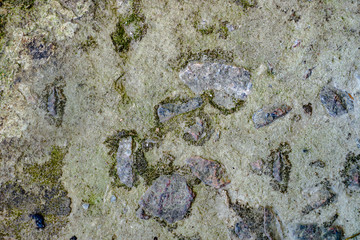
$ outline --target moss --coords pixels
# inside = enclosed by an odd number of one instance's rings
[[[2,4],[5,8],[18,7],[24,10],[29,9],[30,9],[34,6],[35,2],[35,0],[0,0],[0,7]]]
[[[230,22],[224,21],[220,23],[220,27],[218,31],[219,32],[219,36],[224,39],[228,39],[227,38],[229,34],[229,29],[227,28],[227,24]]]
[[[256,1],[254,0],[249,0],[251,1],[245,0],[236,0],[235,3],[242,6],[245,10],[246,9],[252,8],[256,6]]]
[[[50,160],[43,164],[42,165],[36,164],[29,166],[28,166],[24,169],[26,173],[30,175],[30,181],[35,182],[41,184],[54,185],[58,184],[59,180],[62,175],[62,168],[64,164],[63,161],[64,158],[67,153],[67,149],[57,146],[53,146],[50,155]]]
[[[93,49],[97,47],[97,43],[93,36],[88,36],[86,40],[80,44],[80,48],[84,50],[85,51],[90,51],[88,50]]]
[[[137,41],[141,40],[144,35],[146,34],[147,26],[145,23],[145,18],[136,13],[134,13],[129,16],[124,18],[120,17],[116,26],[116,31],[111,34],[111,38],[117,52],[121,53],[122,52],[126,52],[130,49],[131,41]]]
[[[124,84],[125,79],[125,75],[123,72],[118,79],[114,81],[114,87],[116,91],[120,94],[121,99],[121,103],[124,104],[128,104],[130,103],[130,99],[127,94],[126,91]]]
[[[156,165],[152,165],[147,168],[145,172],[140,175],[144,178],[146,185],[151,185],[153,181],[162,175],[170,175],[176,171],[179,170],[179,166],[172,165],[175,159],[172,155],[168,154],[165,154],[157,163]]]

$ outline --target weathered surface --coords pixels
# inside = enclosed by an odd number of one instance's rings
[[[334,202],[336,198],[336,195],[329,187],[325,186],[317,186],[317,187],[306,189],[303,193],[306,197],[308,203],[304,208],[302,211],[303,214],[307,214],[314,210],[325,206],[330,204]]]
[[[117,173],[120,179],[120,181],[128,187],[132,187],[134,183],[134,176],[133,167],[134,159],[132,150],[133,146],[133,139],[131,136],[124,138],[119,141],[119,145],[116,157],[117,163]]]
[[[200,97],[196,97],[184,102],[169,103],[159,104],[157,110],[157,115],[159,119],[160,123],[161,123],[165,122],[178,115],[192,111],[202,106],[203,102],[203,101]]]
[[[331,117],[340,116],[354,110],[354,105],[353,100],[350,94],[345,91],[336,88],[332,86],[324,86],[320,93],[320,98],[321,102],[324,106],[328,112]]]
[[[207,185],[211,186],[217,189],[221,188],[225,186],[231,182],[227,179],[225,175],[225,171],[221,165],[217,162],[216,161],[210,160],[205,159],[198,156],[194,156],[187,159],[187,163],[189,166],[191,170],[193,175],[197,177]]]
[[[290,106],[282,104],[283,105],[278,105],[268,106],[263,108],[255,113],[254,114],[252,118],[256,129],[267,125],[272,123],[273,122],[277,119],[284,116],[293,109]]]
[[[360,155],[356,155],[353,153],[349,153],[346,157],[346,161],[344,164],[344,168],[341,173],[343,180],[343,182],[348,189],[351,190],[360,190]]]
[[[47,116],[50,122],[56,124],[56,126],[60,126],[62,122],[65,111],[66,100],[66,96],[64,95],[63,86],[59,85],[50,85],[52,86],[47,86],[45,90],[45,95],[43,101],[44,108],[47,112]]]
[[[325,227],[321,227],[316,224],[298,224],[293,230],[293,238],[296,240],[341,240],[343,236],[343,231],[340,227],[336,226],[331,227],[327,228]]]
[[[170,176],[160,176],[145,193],[139,201],[140,209],[144,210],[145,213],[150,215],[164,220],[169,223],[173,223],[183,219],[187,213],[194,199],[194,195],[191,189],[187,186],[185,178],[177,174],[174,174]]]
[[[188,64],[186,68],[181,71],[179,75],[180,79],[196,94],[201,94],[212,89],[214,93],[213,102],[218,105],[227,109],[232,109],[236,107],[237,101],[244,101],[251,92],[250,73],[244,69],[232,65],[216,62],[194,62]]]
[[[291,146],[287,143],[281,143],[278,149],[272,150],[270,154],[267,159],[261,160],[261,159],[251,163],[250,165],[254,173],[260,175],[264,174],[269,176],[272,178],[271,185],[273,189],[279,191],[283,193],[287,191],[288,182],[289,182],[290,173],[292,165],[289,159],[289,154],[291,151]]]

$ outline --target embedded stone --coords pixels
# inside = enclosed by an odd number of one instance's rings
[[[320,93],[320,98],[321,102],[324,106],[328,112],[331,117],[340,116],[347,113],[351,111],[353,111],[354,107],[353,99],[351,95],[345,91],[336,88],[332,86],[324,86]]]
[[[344,165],[344,168],[341,173],[343,180],[343,182],[348,189],[351,190],[360,190],[360,154],[358,155],[353,154],[355,153],[349,153],[346,157],[346,161]]]
[[[341,227],[337,226],[333,226],[328,228],[326,227],[321,227],[316,224],[297,224],[293,230],[292,232],[294,240],[341,240],[343,236],[343,231]]]
[[[170,175],[164,175],[155,180],[151,187],[147,190],[140,200],[139,202],[140,208],[137,212],[142,213],[137,216],[145,216],[150,215],[164,220],[170,224],[183,219],[187,213],[194,199],[194,195],[192,191],[188,186],[185,178],[177,174]]]
[[[119,145],[116,156],[117,164],[117,173],[120,179],[120,181],[128,187],[132,187],[134,183],[134,178],[133,165],[134,161],[132,148],[133,144],[133,138],[130,136],[119,140]]]
[[[246,70],[233,65],[216,62],[191,62],[179,74],[180,79],[196,94],[201,94],[207,91],[213,91],[214,95],[212,100],[217,105],[229,110],[235,108],[239,101],[245,101],[247,97],[251,92],[252,85],[250,81],[250,73]]]
[[[202,106],[203,102],[203,100],[199,97],[195,97],[185,102],[169,103],[159,104],[157,110],[157,115],[159,119],[160,123],[161,123],[165,122],[178,115],[192,111]]]
[[[235,233],[239,239],[247,240],[260,239],[283,239],[283,234],[281,228],[281,223],[278,218],[278,217],[273,211],[271,207],[263,207],[253,208],[249,206],[241,204],[236,204],[232,206],[234,210],[238,215],[239,219],[236,223],[234,229]]]
[[[59,127],[62,123],[63,118],[65,111],[65,107],[67,99],[64,93],[63,88],[62,86],[58,86],[52,85],[54,86],[47,86],[45,90],[44,102],[43,105],[47,112],[47,114],[50,118],[51,122],[54,122]]]
[[[276,120],[277,119],[284,116],[292,110],[293,109],[289,106],[284,104],[280,105],[276,105],[264,107],[264,108],[260,110],[255,113],[254,114],[252,118],[256,129],[270,124]]]
[[[291,167],[292,167],[291,163],[289,160],[289,154],[291,151],[291,146],[287,143],[281,143],[277,149],[271,151],[270,155],[265,159],[256,161],[250,164],[251,167],[254,173],[260,175],[264,174],[272,178],[270,183],[274,190],[279,191],[283,193],[287,191],[288,183],[290,176]]]
[[[196,156],[188,159],[187,158],[187,163],[189,166],[191,170],[193,175],[197,177],[203,182],[207,185],[211,186],[217,189],[221,188],[225,186],[230,183],[230,179],[229,181],[225,176],[225,171],[221,165],[215,161],[201,158],[201,157]]]
[[[211,137],[212,131],[210,128],[208,119],[200,117],[196,117],[187,125],[189,126],[185,127],[184,132],[183,139],[194,145],[201,145],[207,140]]]

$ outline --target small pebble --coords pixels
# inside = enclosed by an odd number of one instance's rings
[[[35,220],[36,225],[38,229],[45,228],[45,221],[43,216],[41,215],[43,214],[37,213],[35,214],[30,214],[29,217]]]
[[[313,109],[312,108],[312,104],[310,103],[303,105],[303,108],[305,113],[310,115],[311,117]]]
[[[77,237],[75,236],[73,236],[69,239],[72,240],[77,240]]]
[[[270,124],[279,118],[284,116],[292,110],[293,109],[289,106],[284,104],[279,105],[267,106],[262,109],[259,110],[255,113],[254,113],[252,118],[256,129]]]
[[[82,204],[83,209],[87,210],[89,208],[89,204],[87,203],[83,203],[85,204]]]
[[[116,196],[112,195],[110,199],[111,202],[116,202],[117,199]]]

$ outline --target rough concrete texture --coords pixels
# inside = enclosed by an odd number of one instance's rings
[[[352,0],[223,0],[0,0],[0,239],[240,239],[241,235],[261,239],[344,239],[360,232],[359,148],[360,136],[359,102],[360,98],[360,3]],[[163,177],[178,175],[193,194],[193,201],[179,212],[182,217],[168,221],[152,211],[139,212],[139,200]],[[191,171],[185,161],[192,156],[217,160],[231,183],[220,189],[204,185]],[[129,136],[133,139],[131,156],[134,180],[131,188],[122,183],[117,173],[117,154],[121,141]],[[277,104],[291,107],[291,111],[262,127],[256,128],[252,117],[260,110]],[[203,64],[191,70],[201,83],[195,90],[180,76],[195,64]],[[281,112],[273,110],[267,112],[274,120]],[[160,199],[168,199],[166,192]]]

